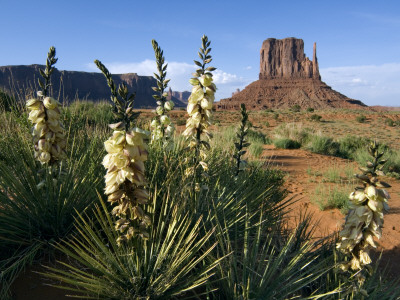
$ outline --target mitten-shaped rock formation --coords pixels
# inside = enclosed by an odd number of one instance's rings
[[[320,79],[316,53],[316,43],[314,43],[313,56],[313,60],[311,61],[304,55],[304,43],[302,39],[289,38],[278,40],[273,38],[269,38],[263,42],[260,54],[260,72],[259,79],[288,78],[311,78]]]
[[[259,80],[250,84],[242,91],[234,94],[231,98],[223,99],[216,105],[220,109],[239,109],[241,103],[245,103],[248,109],[279,108],[289,108],[295,105],[299,105],[303,108],[311,107],[317,109],[342,107],[340,108],[359,108],[365,106],[361,101],[351,99],[340,93],[335,91],[330,87],[321,81],[316,52],[316,43],[314,43],[312,62],[304,53],[304,43],[302,39],[290,38],[286,38],[281,40],[270,38],[263,42],[260,53],[260,67]]]

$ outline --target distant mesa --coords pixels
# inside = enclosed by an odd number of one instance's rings
[[[321,80],[316,52],[316,43],[314,43],[312,62],[304,53],[304,40],[291,37],[279,40],[271,37],[263,42],[260,53],[260,68],[259,79],[249,85],[243,90],[234,92],[231,98],[222,99],[219,103],[215,103],[218,109],[239,109],[241,103],[245,103],[248,109],[284,108],[285,109],[298,105],[303,108],[325,109],[328,108],[362,108],[367,106],[360,101],[348,98],[344,95],[334,90]]]
[[[106,79],[103,74],[92,72],[68,71],[60,71],[55,69],[52,75],[52,95],[57,98],[66,103],[74,101],[76,99],[84,100],[85,99],[94,101],[109,100],[111,95]],[[18,93],[19,95],[32,94],[39,89],[37,82],[40,76],[39,69],[45,69],[44,65],[36,65],[0,66],[0,88],[12,93]],[[156,80],[150,76],[140,76],[135,73],[129,73],[125,74],[113,74],[113,80],[117,86],[123,82],[126,83],[130,92],[136,92],[135,103],[136,108],[156,107],[156,102],[152,96],[154,92],[151,87],[157,86]],[[186,106],[188,92],[174,92],[170,89],[169,98],[179,107]]]

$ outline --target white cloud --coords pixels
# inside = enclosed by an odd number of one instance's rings
[[[191,74],[195,71],[198,66],[184,62],[168,62],[167,73],[167,78],[171,79],[169,86],[176,91],[191,91],[191,86],[188,81],[192,76]],[[217,100],[231,96],[232,92],[238,88],[242,88],[251,82],[235,74],[228,73],[218,69],[213,72],[214,76],[214,81],[218,89],[216,95]],[[121,63],[117,62],[111,63],[104,63],[112,74],[131,73],[136,73],[143,76],[153,76],[153,73],[157,71],[155,61],[147,59],[141,62],[127,63]],[[97,67],[93,64],[88,64],[87,67],[93,71],[98,71]]]
[[[363,101],[366,105],[381,105],[400,106],[400,63],[389,63],[391,64],[376,65],[354,66],[342,67],[324,68],[320,70],[322,80],[324,81],[334,89],[344,94],[349,97]]]
[[[245,67],[245,70],[251,70],[252,68],[252,66],[249,66]]]

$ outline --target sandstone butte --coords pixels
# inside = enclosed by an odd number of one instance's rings
[[[110,100],[110,91],[103,73],[95,72],[66,71],[55,69],[52,75],[51,82],[51,94],[62,102],[67,103],[71,102],[77,99],[81,100],[86,99],[94,101]],[[0,88],[12,94],[25,95],[30,96],[39,88],[37,82],[40,77],[39,69],[45,69],[44,65],[35,65],[0,66]],[[122,83],[126,84],[130,93],[136,93],[135,102],[135,107],[139,108],[156,107],[156,102],[152,96],[154,92],[151,87],[157,86],[156,80],[151,76],[140,76],[135,73],[128,73],[124,74],[113,74],[112,76],[114,81],[117,86]],[[174,101],[175,105],[182,107],[186,106],[187,97],[188,92],[174,92],[169,89],[168,98]]]
[[[263,42],[260,53],[260,68],[259,79],[249,85],[243,90],[233,94],[231,98],[222,99],[216,105],[218,109],[239,109],[241,103],[244,103],[248,109],[256,110],[261,109],[279,108],[286,109],[298,104],[302,109],[311,108],[317,109],[338,108],[366,108],[365,104],[358,100],[351,99],[333,89],[321,80],[316,52],[316,43],[314,43],[312,62],[304,53],[304,40],[291,37],[291,38],[280,39],[270,38]]]

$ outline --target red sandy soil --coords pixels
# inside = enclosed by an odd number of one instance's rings
[[[286,187],[290,192],[288,197],[293,197],[297,202],[290,206],[292,217],[297,217],[301,211],[306,211],[312,214],[316,225],[314,237],[325,237],[340,230],[344,222],[344,215],[337,209],[333,209],[321,211],[317,205],[311,202],[313,193],[318,183],[310,181],[310,176],[307,172],[307,169],[314,171],[322,172],[333,165],[344,167],[350,163],[356,166],[356,163],[344,159],[312,153],[299,149],[292,150],[282,149],[277,149],[272,145],[266,145],[263,154],[262,158],[266,160],[271,167],[280,169],[287,173],[286,180]],[[380,266],[383,269],[387,264],[390,277],[397,278],[400,274],[400,181],[385,177],[385,181],[389,183],[392,187],[387,189],[392,198],[389,201],[390,211],[384,215],[384,225],[382,238],[379,241],[379,246],[376,257],[382,252],[382,260]],[[354,187],[358,185],[356,181]]]

